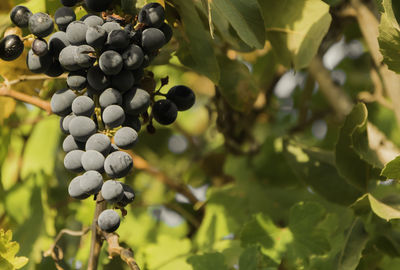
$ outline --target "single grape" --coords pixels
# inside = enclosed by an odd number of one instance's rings
[[[118,228],[120,224],[120,218],[118,214],[118,213],[113,210],[109,209],[107,209],[100,213],[100,214],[97,221],[100,228],[102,230],[109,233],[113,232],[118,229]]]
[[[102,119],[105,125],[110,128],[114,128],[120,126],[125,120],[125,115],[124,111],[121,106],[117,105],[111,105],[107,107],[103,111],[102,115]]]
[[[89,84],[97,93],[101,92],[109,86],[111,82],[110,82],[109,78],[105,75],[98,65],[97,65],[90,68],[89,69],[87,75],[87,79]]]
[[[109,137],[104,134],[100,133],[95,133],[97,134],[93,134],[87,141],[85,147],[86,151],[93,150],[100,152],[103,156],[107,156],[111,149],[111,142],[109,138]]]
[[[69,41],[72,45],[82,45],[86,43],[86,32],[88,28],[88,27],[84,22],[80,21],[74,21],[70,23],[66,29],[66,34]]]
[[[89,27],[86,33],[86,43],[95,48],[102,48],[106,42],[107,38],[107,33],[105,29],[98,25],[93,26]]]
[[[77,116],[85,116],[90,117],[94,112],[95,106],[94,101],[90,98],[86,96],[79,96],[73,101],[72,106],[72,112]]]
[[[74,55],[76,63],[82,68],[89,68],[93,66],[97,59],[96,56],[96,52],[94,48],[88,45],[82,45],[78,46],[75,56]]]
[[[88,117],[82,116],[78,116],[76,117],[70,121],[69,127],[69,131],[72,136],[78,141],[82,142],[86,142],[88,138],[92,135],[96,133],[96,125],[93,120]]]
[[[79,70],[77,71],[73,71],[68,74],[67,80],[67,84],[70,89],[79,91],[85,88],[86,88],[87,82],[86,76],[87,74],[85,70]]]
[[[99,26],[103,25],[104,21],[102,18],[96,15],[91,15],[89,16],[82,21],[89,27]]]
[[[82,172],[84,170],[81,162],[81,158],[84,153],[84,151],[80,150],[73,150],[69,152],[68,152],[65,157],[64,160],[64,166],[66,169],[76,173]]]
[[[106,10],[110,5],[112,1],[113,0],[85,0],[86,7],[93,11],[97,12],[101,12]]]
[[[150,3],[143,6],[139,13],[138,20],[139,22],[151,27],[160,27],[164,21],[165,19],[165,12],[163,7],[158,3]]]
[[[131,127],[132,128],[137,132],[139,132],[141,129],[141,123],[139,117],[134,115],[126,115],[126,118],[124,124],[123,122],[123,126]]]
[[[74,150],[84,150],[84,143],[80,142],[75,140],[72,135],[68,135],[64,140],[62,146],[64,151],[67,153]]]
[[[12,61],[18,58],[22,53],[24,49],[24,45],[22,41],[19,36],[15,35],[10,35],[6,36],[0,40],[0,59],[1,59],[5,61]]]
[[[114,141],[117,146],[122,149],[128,149],[132,147],[137,143],[138,139],[138,135],[136,131],[133,128],[129,127],[123,127],[117,131],[114,136]]]
[[[70,23],[76,20],[76,15],[74,11],[71,8],[67,7],[64,6],[57,9],[54,15],[55,22],[57,25],[60,31],[66,31],[67,28]]]
[[[143,31],[142,36],[142,42],[141,44],[144,51],[149,52],[153,52],[159,49],[165,45],[166,43],[166,39],[163,32],[160,30],[156,28],[148,28]]]
[[[104,164],[104,167],[105,171],[109,177],[114,178],[120,178],[124,177],[129,173],[133,166],[133,161],[130,155],[124,152],[120,151],[116,151],[111,153],[106,157]]]
[[[110,48],[118,50],[124,49],[129,46],[130,41],[130,37],[128,33],[122,29],[116,29],[118,30],[113,30],[108,34],[107,41],[107,45],[111,46],[110,47]]]
[[[48,14],[41,12],[32,15],[29,19],[29,29],[31,33],[38,37],[44,38],[45,37],[49,35],[53,32],[54,26],[53,20],[51,18]]]
[[[168,91],[167,95],[167,99],[171,100],[176,106],[177,107],[179,111],[184,111],[189,109],[194,105],[195,101],[195,95],[193,91],[193,90],[186,86],[182,85],[178,85],[173,87]]]
[[[61,126],[61,130],[66,134],[69,134],[69,124],[72,119],[76,117],[76,115],[72,114],[66,116],[61,118],[62,121],[60,121]]]
[[[79,66],[76,60],[77,51],[78,47],[76,46],[68,46],[63,49],[62,49],[60,53],[59,58],[60,63],[65,70],[72,71],[76,71],[81,69],[83,68]]]
[[[126,93],[123,98],[123,102],[124,108],[128,114],[138,115],[146,111],[147,111],[148,108],[150,104],[150,94],[146,91],[142,89],[138,88],[133,88]]]
[[[173,35],[173,31],[171,27],[166,23],[164,22],[159,28],[163,33],[165,37],[165,43],[168,43],[171,39]]]
[[[27,55],[26,62],[28,68],[31,72],[36,73],[43,73],[47,71],[50,67],[52,63],[52,58],[49,53],[42,56],[35,55],[32,49],[30,49]]]
[[[125,68],[131,70],[138,69],[141,65],[143,61],[144,57],[144,53],[140,47],[134,44],[131,44],[129,48],[122,53],[122,56],[124,63]]]
[[[89,171],[91,170],[100,172],[101,174],[104,170],[104,163],[105,159],[103,155],[99,152],[94,150],[89,150],[85,152],[84,152],[81,157],[81,162],[84,169],[84,170]]]
[[[75,6],[78,2],[80,0],[61,0],[61,4],[67,7],[71,7]]]
[[[82,176],[77,176],[71,181],[69,185],[68,190],[69,195],[73,198],[82,200],[88,198],[90,195],[84,192],[80,185],[80,182],[82,178]]]
[[[117,90],[113,88],[108,88],[102,93],[101,94],[99,98],[99,103],[101,107],[103,109],[111,105],[122,105],[122,97],[121,93]]]
[[[118,74],[111,77],[111,86],[116,89],[123,93],[131,89],[134,84],[134,77],[131,71],[124,69],[122,69]]]
[[[69,42],[65,32],[59,31],[53,34],[52,34],[49,40],[49,45],[48,45],[50,53],[56,58],[58,58],[61,51],[66,47],[70,45],[70,42]]]
[[[167,99],[162,99],[164,100],[158,100],[158,101],[154,103],[152,112],[155,120],[159,123],[163,125],[167,125],[171,124],[176,120],[177,116],[178,110],[175,104],[171,101]]]
[[[100,191],[103,184],[103,178],[101,174],[99,172],[95,171],[88,171],[84,173],[80,179],[80,186],[83,191],[87,194],[91,194],[92,195],[96,194]]]
[[[35,55],[39,56],[43,56],[47,54],[49,52],[48,47],[47,41],[41,38],[37,38],[33,41],[32,46],[32,50]]]
[[[107,34],[114,30],[122,29],[121,28],[121,27],[118,23],[111,21],[113,22],[107,22],[102,25],[102,27],[105,31],[106,29]]]
[[[62,90],[58,90],[52,97],[50,103],[52,112],[60,116],[65,116],[71,113],[72,111],[71,107],[74,100],[77,96],[76,95],[72,90],[68,89],[60,89]]]
[[[29,22],[29,18],[32,16],[32,12],[26,7],[25,6],[17,5],[11,10],[10,14],[10,18],[13,23],[17,26],[21,28],[25,28],[28,27]]]
[[[100,58],[99,59],[99,65],[102,71],[107,75],[115,75],[119,73],[122,69],[123,65],[123,60],[121,56],[118,52],[112,50],[108,50],[101,54]]]
[[[102,187],[101,190],[102,197],[106,200],[111,203],[116,203],[120,201],[123,197],[124,193],[123,187],[121,184],[121,182],[112,180],[105,181]]]
[[[123,186],[124,194],[123,198],[121,200],[118,204],[124,207],[130,203],[132,203],[133,202],[135,198],[135,194],[133,189],[128,185],[123,183],[120,184]]]
[[[53,58],[50,66],[46,72],[44,74],[51,77],[58,77],[64,73],[64,70],[59,62],[56,58]]]

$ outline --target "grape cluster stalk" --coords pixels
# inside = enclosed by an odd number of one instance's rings
[[[195,95],[191,89],[183,85],[174,86],[165,94],[155,90],[143,89],[142,84],[143,80],[149,72],[145,70],[157,55],[162,47],[169,42],[173,35],[172,29],[165,21],[165,10],[159,3],[149,3],[143,7],[133,21],[122,20],[117,16],[105,16],[113,9],[111,0],[85,0],[84,2],[75,0],[61,0],[62,5],[52,17],[48,14],[40,12],[33,14],[27,7],[19,5],[14,7],[10,14],[11,21],[20,28],[27,28],[35,38],[27,54],[26,63],[29,70],[34,73],[43,73],[51,77],[58,77],[67,72],[66,87],[55,92],[50,102],[52,112],[60,117],[60,128],[66,136],[61,147],[65,152],[64,165],[66,169],[78,175],[69,182],[68,193],[72,198],[82,200],[93,196],[95,200],[101,193],[101,198],[109,203],[111,207],[102,211],[95,223],[101,230],[108,233],[113,232],[120,226],[121,218],[116,209],[121,209],[121,213],[126,213],[125,207],[134,201],[135,193],[132,188],[120,180],[130,173],[133,167],[133,158],[125,151],[137,145],[141,125],[147,123],[147,132],[154,133],[153,119],[163,125],[172,124],[177,118],[178,112],[190,109],[195,104]],[[9,61],[17,59],[24,51],[24,38],[13,34],[2,38],[0,42],[0,60]],[[90,12],[78,20],[73,8],[81,4]],[[163,80],[162,87],[167,83]]]

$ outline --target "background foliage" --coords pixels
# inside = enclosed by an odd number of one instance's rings
[[[166,9],[168,23],[174,27],[174,39],[159,55],[152,70],[158,80],[168,74],[171,85],[186,84],[195,90],[198,101],[192,110],[181,113],[177,123],[167,128],[158,126],[156,135],[140,132],[140,142],[133,151],[140,159],[133,174],[124,179],[137,190],[137,200],[131,205],[118,231],[121,241],[135,251],[135,257],[142,269],[157,270],[179,269],[210,270],[239,269],[243,270],[276,269],[400,269],[400,185],[395,179],[400,179],[400,159],[396,158],[400,145],[398,84],[400,69],[400,6],[397,1],[283,0],[160,0]],[[95,204],[92,200],[76,201],[67,196],[67,187],[72,175],[63,168],[62,136],[57,117],[7,97],[0,97],[0,227],[10,231],[0,231],[0,269],[18,269],[29,260],[24,269],[54,269],[54,262],[43,254],[52,244],[57,233],[64,228],[79,230],[90,226]],[[70,269],[85,269],[89,253],[90,237],[90,233],[81,238],[66,236],[59,243]],[[58,0],[0,0],[0,33],[12,26],[7,15],[15,4],[26,4],[33,12],[44,11],[53,13],[60,5]],[[12,89],[45,99],[64,85],[60,80],[40,80],[18,83]],[[13,80],[29,74],[22,55],[16,62],[0,62],[1,79]],[[104,246],[101,255],[101,269],[124,269],[125,265],[119,258],[109,260]],[[121,10],[133,12],[148,1],[121,0]],[[189,200],[180,193],[182,187],[190,189],[196,197]],[[85,14],[85,10],[77,9],[78,18]],[[365,31],[376,27],[376,33]]]

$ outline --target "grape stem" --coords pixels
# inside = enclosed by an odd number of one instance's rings
[[[101,249],[103,242],[101,231],[97,226],[97,221],[99,216],[101,212],[105,210],[107,206],[107,203],[103,198],[100,193],[97,195],[95,212],[91,227],[92,234],[91,239],[91,245],[88,266],[87,270],[97,270],[99,257]]]

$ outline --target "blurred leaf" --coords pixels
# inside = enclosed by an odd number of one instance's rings
[[[381,175],[382,175],[390,179],[400,179],[400,155],[393,160],[387,163],[383,169],[381,173]]]
[[[381,19],[379,27],[379,35],[378,39],[381,51],[384,57],[384,61],[388,66],[392,70],[400,74],[400,56],[398,52],[398,48],[400,47],[400,27],[397,21],[394,13],[392,7],[392,0],[383,0],[383,12],[381,15]]]
[[[189,257],[187,261],[189,263],[193,266],[192,270],[205,270],[203,269],[212,270],[228,270],[228,268],[225,263],[224,261],[224,257],[222,254],[218,253],[208,253],[201,255],[197,255]]]
[[[230,60],[226,57],[218,57],[221,73],[221,78],[218,89],[221,94],[232,107],[236,110],[244,112],[249,111],[252,107],[255,101],[260,90],[258,88],[251,77],[249,70],[244,64],[237,61]]]
[[[216,8],[220,14],[221,14],[228,20],[242,40],[246,42],[250,46],[260,49],[264,47],[265,39],[265,32],[263,19],[260,13],[260,8],[256,0],[236,0],[232,1],[226,0],[211,0],[212,5],[212,9]]]
[[[247,248],[246,248],[242,254],[241,255],[239,261],[239,269],[242,270],[273,270],[277,269],[278,265],[271,260],[271,259],[264,255],[260,252],[259,247],[255,246],[251,246]]]
[[[292,67],[299,69],[306,67],[315,55],[323,38],[329,29],[331,21],[331,17],[329,13],[329,5],[319,0],[290,0],[284,1],[266,0],[259,0],[263,15],[267,32],[267,37],[271,44],[281,63],[288,67]]]
[[[387,197],[384,201],[376,199],[373,195],[369,194],[368,193],[368,198],[372,209],[375,214],[380,217],[388,221],[392,219],[400,219],[400,210],[399,205],[400,199],[397,195],[397,198],[391,197]],[[395,199],[395,201],[394,201],[390,199]]]
[[[6,231],[6,232],[2,229],[0,229],[0,269],[5,270],[9,270],[20,269],[28,263],[28,258],[24,257],[20,257],[16,256],[19,250],[19,245],[17,242],[11,241],[12,237],[12,233],[11,230]]]
[[[358,218],[356,218],[353,223],[347,235],[346,240],[340,255],[338,266],[338,270],[355,270],[362,256],[362,252],[369,238],[369,237],[365,230],[362,220]]]
[[[4,97],[0,97],[0,125],[3,125],[5,120],[9,118],[10,116],[14,111],[16,104],[15,100],[11,98]]]
[[[375,153],[369,147],[367,128],[368,112],[365,105],[362,103],[358,103],[353,109],[351,113],[347,116],[343,126],[340,131],[339,137],[336,145],[335,154],[336,163],[339,174],[343,176],[351,184],[362,191],[366,191],[367,185],[370,179],[379,175],[378,170],[372,166],[382,166],[379,161]]]
[[[183,64],[208,77],[215,83],[219,82],[220,72],[215,54],[214,53],[214,48],[210,45],[212,44],[210,35],[206,31],[203,26],[203,24],[192,2],[187,0],[175,0],[173,1],[181,17],[181,23],[179,24],[180,36],[179,40],[180,46],[177,55]]]

